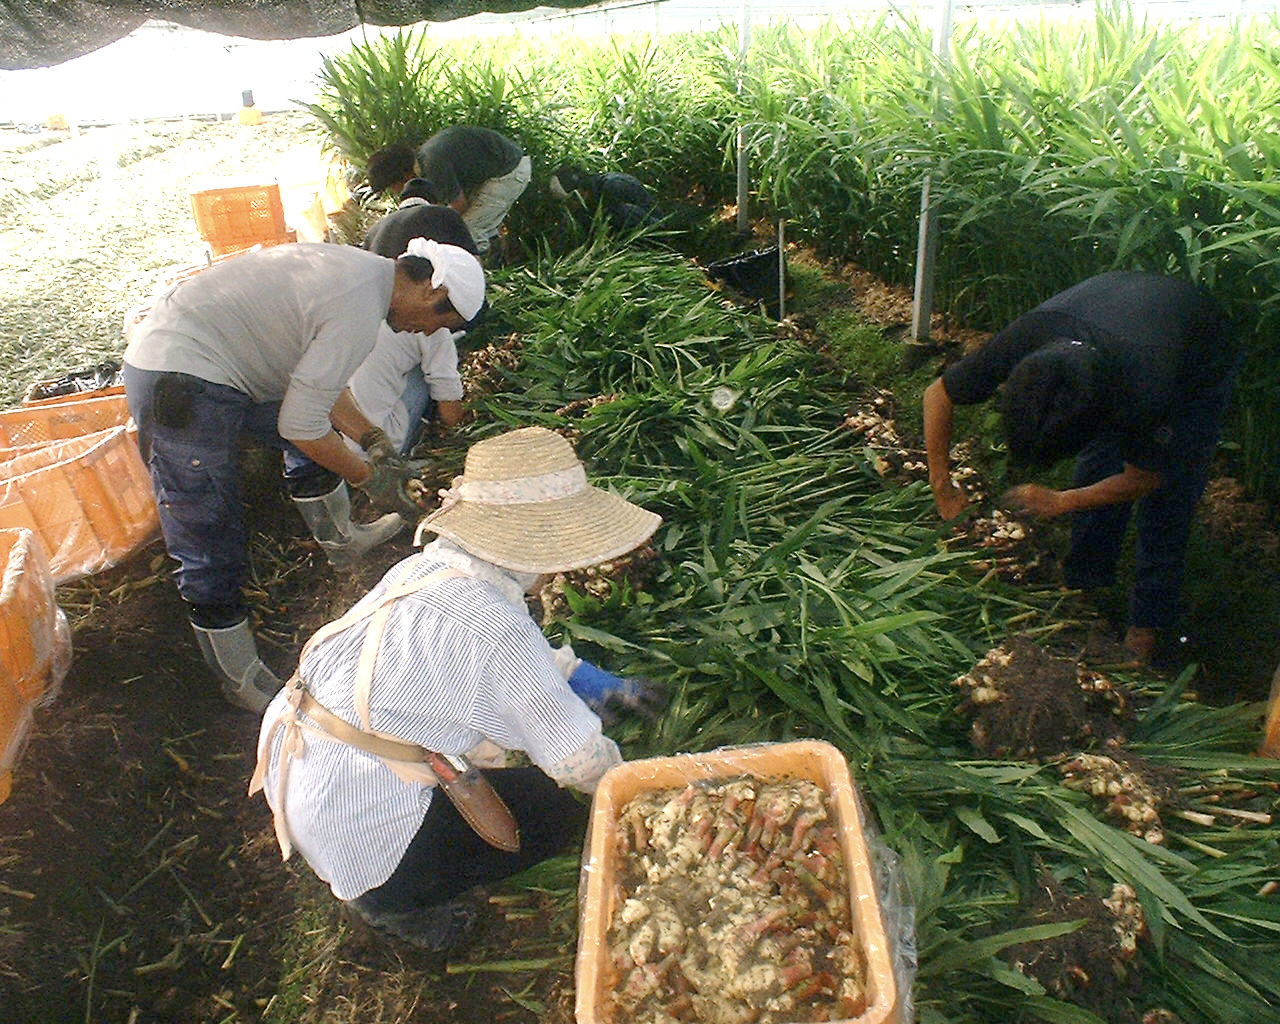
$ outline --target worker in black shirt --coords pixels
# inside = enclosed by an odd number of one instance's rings
[[[474,241],[461,215],[448,206],[432,205],[426,197],[428,186],[422,179],[411,179],[401,191],[399,207],[373,224],[363,242],[364,248],[389,258],[396,258],[405,251],[411,238],[423,237],[461,248],[475,255],[479,255]]]
[[[602,209],[610,225],[617,230],[630,231],[655,224],[660,218],[654,196],[635,176],[621,172],[588,173],[577,167],[566,164],[558,168],[550,179],[549,188],[555,198],[565,201],[575,194],[589,213],[593,213],[598,207]]]
[[[516,142],[491,129],[460,124],[441,130],[415,149],[409,143],[397,143],[372,153],[366,173],[372,191],[400,190],[411,178],[422,178],[429,203],[449,205],[463,217],[481,257],[487,255],[510,208],[524,191],[531,177],[531,161]]]
[[[1054,296],[1010,324],[977,351],[954,363],[924,394],[924,426],[931,487],[939,513],[948,520],[960,514],[968,502],[951,478],[950,451],[953,406],[983,402],[1001,388],[1000,409],[1011,459],[1047,466],[1068,455],[1077,455],[1074,485],[1061,491],[1030,483],[1010,489],[1006,500],[1021,511],[1046,518],[1072,512],[1071,548],[1063,566],[1067,584],[1086,591],[1111,584],[1131,509],[1137,503],[1138,534],[1134,585],[1125,644],[1138,658],[1149,660],[1160,630],[1173,626],[1193,511],[1203,491],[1233,387],[1237,360],[1230,322],[1212,298],[1187,282],[1157,274],[1114,271],[1090,278]]]

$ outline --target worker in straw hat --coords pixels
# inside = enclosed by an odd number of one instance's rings
[[[124,355],[124,385],[143,460],[149,466],[168,553],[180,563],[175,577],[201,651],[229,702],[259,713],[282,683],[260,659],[242,590],[248,575],[248,538],[237,473],[241,437],[283,450],[285,476],[292,499],[333,563],[346,567],[420,514],[405,489],[413,471],[386,445],[368,437],[374,427],[343,388],[374,344],[384,320],[396,329],[431,333],[443,327],[464,329],[484,303],[484,272],[471,253],[419,239],[398,261],[348,246],[291,243],[237,256],[180,283],[160,297],[131,338]],[[352,522],[348,485],[361,489],[385,515],[368,525]],[[340,435],[366,440],[367,457],[348,448]]]
[[[568,647],[554,652],[527,610],[525,599],[549,574],[581,568],[620,556],[646,542],[660,523],[660,517],[589,483],[569,441],[546,429],[531,426],[474,444],[440,508],[421,524],[438,538],[396,566],[345,615],[319,630],[304,648],[296,675],[265,711],[251,793],[261,789],[273,811],[276,833],[286,859],[295,847],[359,920],[428,951],[446,952],[458,944],[477,920],[476,887],[510,875],[564,849],[585,822],[586,806],[563,787],[589,792],[620,753],[602,731],[601,714],[627,709],[650,714],[662,700],[660,689],[642,680],[617,678],[575,657]],[[533,766],[477,770],[508,751],[524,752]]]

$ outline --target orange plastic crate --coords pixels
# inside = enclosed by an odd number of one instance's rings
[[[271,246],[297,242],[297,230],[289,230],[278,236],[239,241],[223,244],[209,242],[209,248],[212,255],[218,257],[233,255],[250,250],[258,246]]]
[[[28,408],[39,406],[46,406],[113,396],[122,396],[126,393],[123,385],[111,385],[107,387],[44,398],[25,397],[21,404]],[[52,383],[45,381],[37,384],[28,390],[28,394],[35,394],[40,384]]]
[[[0,463],[0,527],[24,527],[37,535],[44,546],[55,582],[60,584],[115,565],[159,535],[159,521],[148,472],[142,463],[133,434],[122,426],[92,434],[54,442]]]
[[[190,192],[193,215],[200,237],[221,252],[226,252],[230,246],[246,247],[271,239],[283,239],[287,230],[279,185],[275,183],[228,184]]]
[[[49,442],[46,441],[8,447],[0,447],[0,464],[21,455],[28,454],[41,448]]]
[[[0,803],[10,794],[12,769],[25,741],[35,705],[52,698],[60,684],[70,655],[70,637],[65,618],[54,601],[54,583],[45,553],[37,537],[26,529],[0,529],[0,724]]]
[[[617,824],[621,809],[637,795],[651,790],[681,787],[699,780],[726,779],[748,775],[767,780],[806,779],[823,788],[831,805],[848,872],[853,923],[867,961],[867,1009],[860,1017],[834,1024],[898,1024],[899,993],[854,786],[845,759],[833,745],[817,741],[797,741],[627,762],[610,769],[598,785],[592,803],[576,969],[576,1019],[579,1024],[627,1024],[607,1017],[608,933],[618,893]]]
[[[12,769],[20,754],[25,743],[33,715],[32,706],[19,698],[14,688],[0,682],[0,804],[7,800],[12,788]]]
[[[60,400],[12,409],[0,410],[0,448],[12,448],[81,436],[125,424],[130,420],[126,396],[122,393],[113,393],[99,397],[65,396],[66,400]]]

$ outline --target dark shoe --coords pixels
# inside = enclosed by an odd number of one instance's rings
[[[382,913],[364,910],[357,901],[348,901],[346,905],[360,919],[379,933],[399,939],[427,952],[436,953],[448,953],[460,948],[475,930],[480,920],[479,907],[474,899],[462,898],[447,903],[394,913]]]

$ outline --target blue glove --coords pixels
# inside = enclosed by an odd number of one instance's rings
[[[653,719],[666,703],[665,688],[660,684],[644,678],[621,678],[606,672],[586,661],[581,661],[567,681],[571,688],[588,706],[606,722],[614,721],[619,710],[631,711],[649,719]]]

